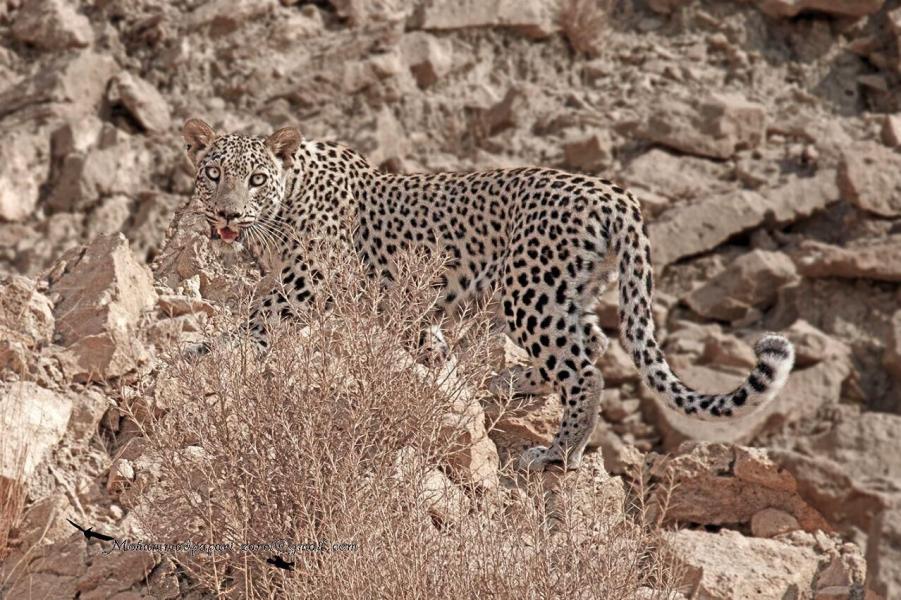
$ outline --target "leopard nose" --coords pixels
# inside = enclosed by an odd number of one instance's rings
[[[217,211],[217,216],[221,217],[227,222],[234,220],[240,217],[240,213],[236,212],[227,212],[223,210]]]

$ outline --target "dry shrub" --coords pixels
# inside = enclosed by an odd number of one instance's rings
[[[583,54],[591,58],[597,58],[602,53],[604,38],[604,32],[608,25],[609,16],[615,0],[565,0],[562,5],[560,13],[560,25],[566,38],[575,52]]]
[[[625,515],[621,495],[610,494],[618,479],[565,476],[560,483],[540,476],[521,481],[519,487],[484,490],[475,482],[459,481],[445,498],[422,492],[429,481],[442,480],[448,457],[460,449],[441,426],[456,397],[482,387],[488,372],[488,315],[482,310],[459,322],[444,324],[455,358],[452,367],[429,368],[410,360],[410,343],[428,322],[441,265],[407,255],[393,284],[385,288],[366,276],[358,263],[333,259],[328,270],[329,299],[302,316],[306,327],[276,326],[270,352],[260,361],[250,349],[225,345],[195,364],[175,357],[167,368],[182,390],[182,400],[147,431],[150,451],[160,459],[160,480],[146,493],[144,506],[136,510],[147,537],[143,542],[233,544],[208,554],[169,553],[197,586],[223,597],[275,598],[288,597],[367,598],[490,597],[507,598],[634,598],[640,586],[651,584],[667,590],[670,577],[654,550],[656,533]],[[294,571],[280,570],[264,562],[275,555],[294,563]],[[240,552],[238,543],[266,544],[280,540],[308,546],[273,545]],[[646,598],[667,598],[664,591]]]

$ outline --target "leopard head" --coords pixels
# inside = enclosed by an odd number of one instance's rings
[[[193,198],[199,203],[210,226],[210,236],[231,243],[241,240],[243,233],[268,215],[275,214],[284,198],[286,176],[291,170],[295,152],[303,139],[298,129],[292,127],[280,129],[266,138],[234,134],[219,135],[206,123],[198,119],[189,119],[182,130],[187,156],[196,171]]]

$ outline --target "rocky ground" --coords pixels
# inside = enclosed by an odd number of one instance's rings
[[[146,411],[166,413],[168,392],[158,378],[162,356],[178,342],[199,338],[254,281],[243,257],[205,238],[187,203],[193,181],[177,135],[183,120],[197,115],[222,130],[262,133],[293,123],[308,137],[340,140],[385,169],[404,172],[540,165],[604,175],[636,190],[648,215],[659,288],[655,311],[670,361],[689,384],[708,391],[726,390],[753,365],[752,341],[764,330],[783,330],[797,344],[798,364],[782,397],[755,417],[729,424],[700,424],[660,409],[616,340],[601,363],[606,380],[603,418],[592,442],[609,474],[627,479],[645,464],[653,481],[678,481],[666,520],[675,526],[668,543],[685,570],[685,592],[700,598],[900,598],[901,594],[901,308],[901,4],[892,0],[631,0],[611,1],[288,0],[128,1],[10,0],[0,3],[0,245],[0,509],[23,517],[0,529],[0,595],[11,597],[178,597],[187,577],[178,562],[148,554],[120,554],[103,561],[65,517],[125,536],[139,530],[131,515],[154,471],[131,412],[136,390],[153,389]],[[528,444],[548,441],[560,415],[556,399],[539,399],[512,413],[484,400],[466,405],[489,425],[473,425],[469,478],[497,479],[497,466]],[[600,321],[612,333],[617,326],[615,294],[602,298]]]

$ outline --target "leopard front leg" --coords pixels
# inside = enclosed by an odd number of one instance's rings
[[[296,261],[281,270],[275,283],[263,294],[256,299],[251,309],[248,321],[235,331],[225,333],[219,336],[215,342],[205,342],[193,345],[186,350],[189,357],[196,357],[209,353],[214,345],[225,343],[232,345],[238,345],[242,339],[250,338],[254,347],[261,356],[268,352],[271,344],[269,328],[283,320],[296,317],[313,299],[313,286],[322,278],[319,272],[310,268],[304,263]]]

